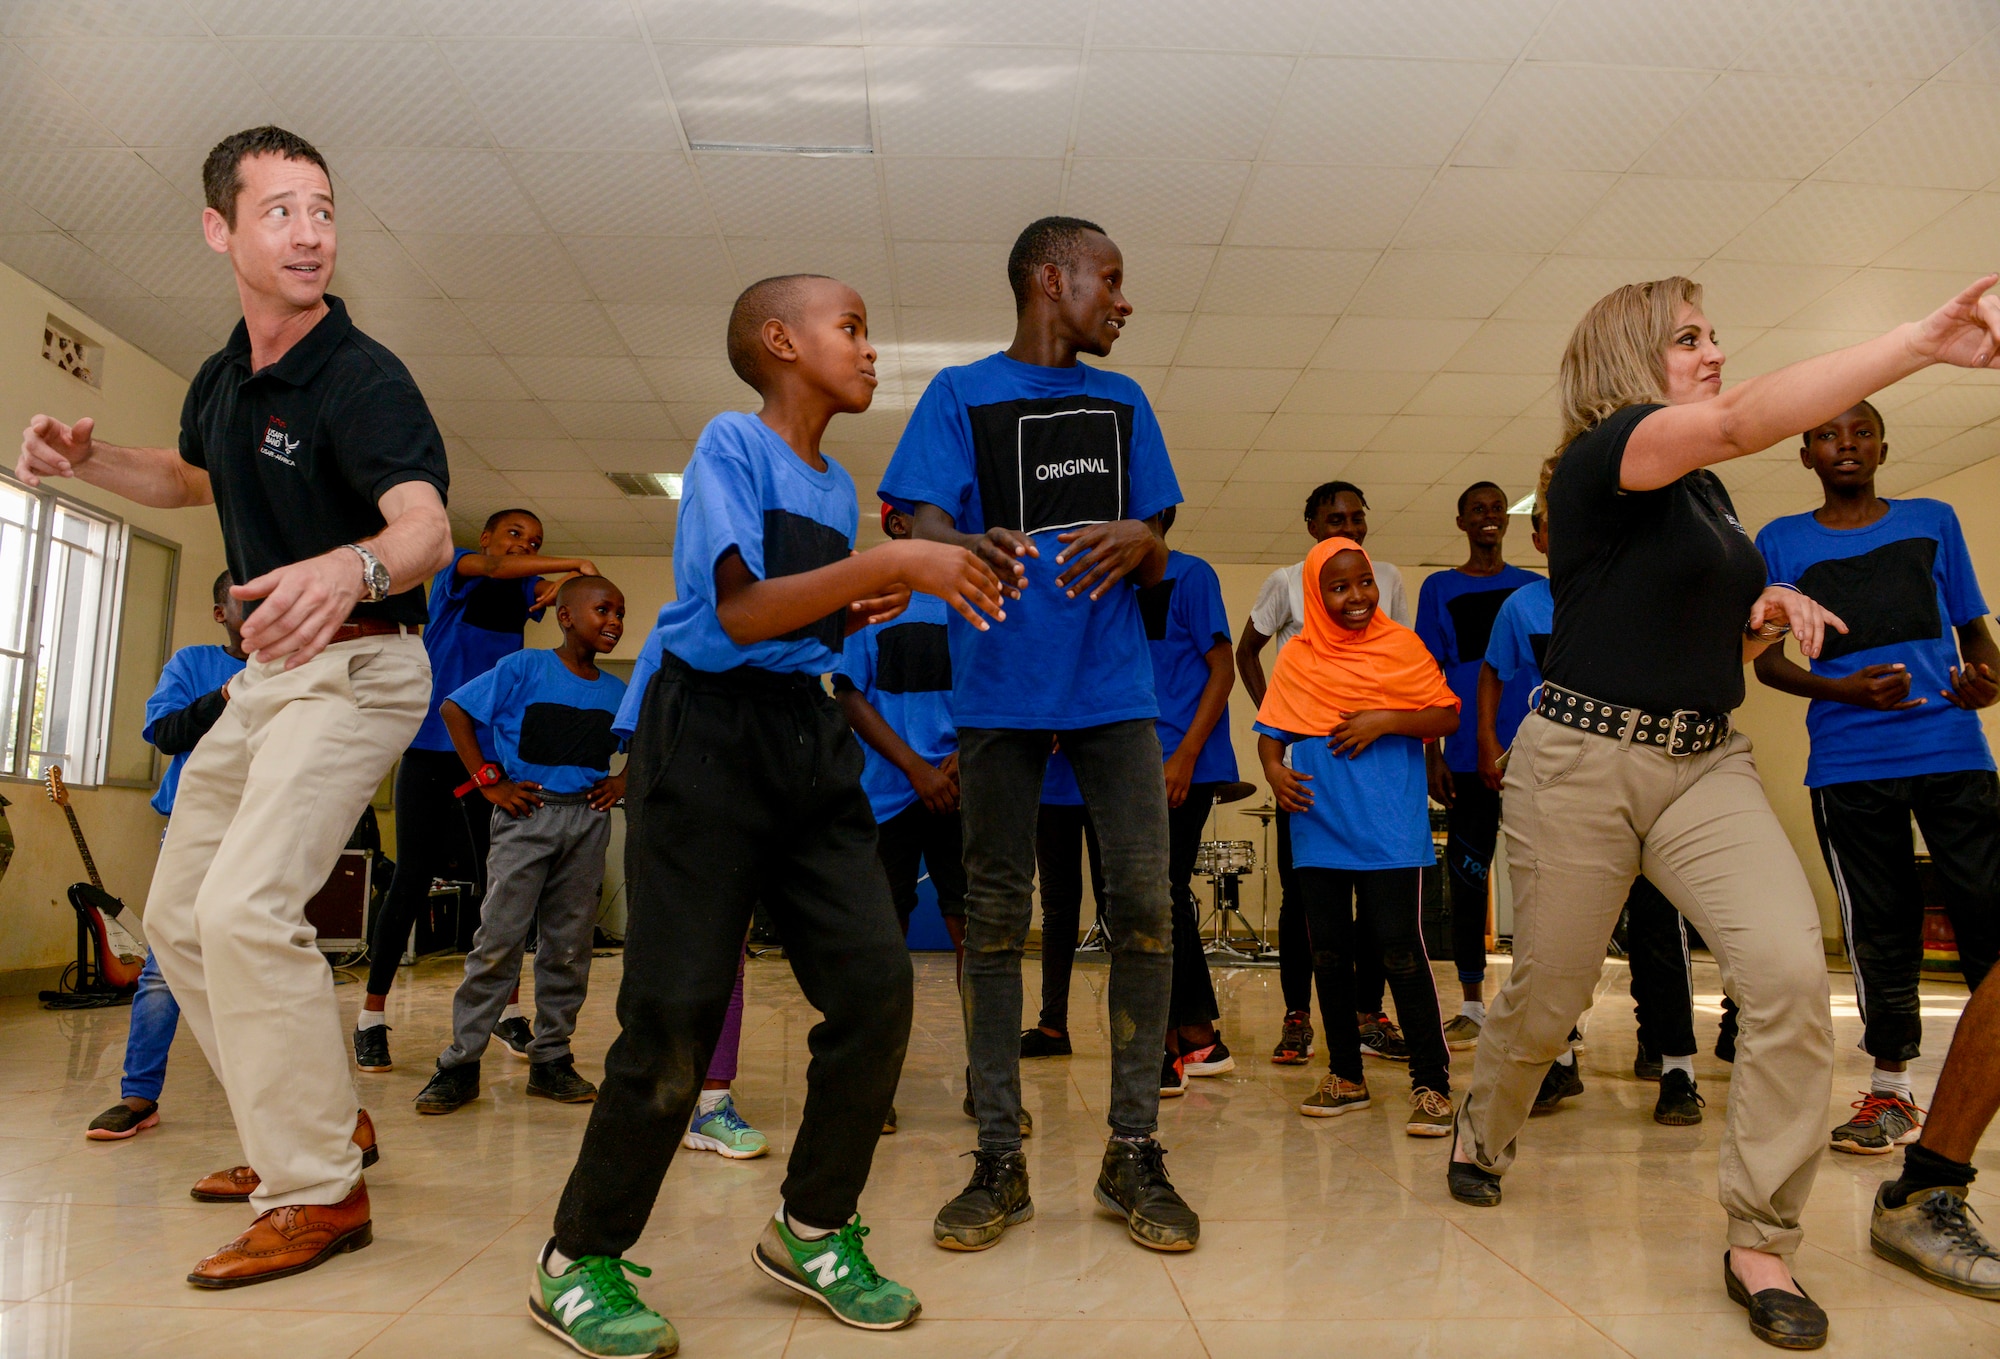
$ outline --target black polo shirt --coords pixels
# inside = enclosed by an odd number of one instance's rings
[[[328,314],[275,363],[253,375],[247,326],[239,321],[227,345],[203,364],[190,387],[181,416],[180,456],[209,474],[232,575],[239,583],[379,533],[386,524],[376,502],[394,486],[424,481],[446,496],[450,476],[441,437],[414,379],[393,353],[355,328],[341,299],[327,295]],[[413,625],[427,621],[425,591],[422,584],[378,604],[357,606],[355,613]]]

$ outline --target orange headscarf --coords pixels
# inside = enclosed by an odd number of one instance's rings
[[[1365,552],[1349,538],[1333,537],[1316,544],[1303,567],[1304,618],[1302,630],[1281,652],[1257,721],[1297,735],[1327,735],[1351,713],[1369,710],[1415,711],[1437,706],[1459,706],[1435,659],[1414,632],[1378,610],[1364,629],[1356,631],[1339,626],[1328,612],[1319,583],[1322,570],[1331,557],[1343,551]]]

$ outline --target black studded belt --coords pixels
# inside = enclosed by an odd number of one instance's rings
[[[1682,758],[1706,752],[1726,740],[1731,730],[1728,714],[1706,715],[1696,710],[1677,710],[1665,716],[1596,700],[1550,683],[1543,683],[1537,712],[1548,720],[1613,739],[1624,738],[1629,726],[1632,742],[1659,748],[1671,757]]]

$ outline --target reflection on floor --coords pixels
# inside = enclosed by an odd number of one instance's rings
[[[656,1271],[642,1290],[677,1322],[687,1356],[1189,1356],[1651,1356],[1766,1355],[1719,1284],[1724,1221],[1714,1198],[1716,1145],[1728,1102],[1728,1068],[1704,1052],[1697,1065],[1709,1119],[1700,1128],[1665,1129],[1649,1119],[1655,1088],[1632,1079],[1633,1025],[1622,966],[1611,966],[1583,1056],[1587,1093],[1529,1125],[1500,1210],[1462,1209],[1443,1192],[1444,1143],[1404,1136],[1406,1074],[1370,1060],[1376,1108],[1335,1120],[1305,1120],[1292,1109],[1318,1072],[1268,1064],[1282,1009],[1272,969],[1217,972],[1236,1069],[1162,1105],[1170,1172],[1205,1220],[1198,1251],[1166,1257],[1139,1248],[1091,1203],[1107,1085],[1103,965],[1080,965],[1073,1000],[1077,1056],[1024,1065],[1036,1217],[985,1254],[947,1254],[931,1244],[930,1217],[963,1184],[974,1128],[960,1114],[962,1043],[949,958],[919,957],[917,1023],[898,1101],[902,1132],[882,1143],[863,1205],[875,1261],[923,1298],[923,1319],[892,1336],[848,1330],[756,1274],[745,1257],[775,1199],[799,1110],[811,1014],[781,959],[752,962],[739,1106],[776,1144],[772,1158],[740,1164],[683,1152],[634,1257]],[[240,1159],[225,1104],[189,1035],[176,1043],[160,1127],[126,1143],[86,1143],[83,1126],[116,1096],[127,1011],[50,1014],[21,999],[0,1004],[0,1359],[22,1356],[528,1356],[566,1353],[524,1317],[528,1264],[545,1234],[588,1110],[524,1098],[525,1065],[490,1050],[483,1097],[451,1117],[417,1119],[410,1105],[445,1037],[457,963],[441,959],[404,972],[390,1006],[397,1071],[356,1078],[380,1131],[383,1159],[368,1175],[376,1218],[374,1246],[301,1277],[216,1295],[188,1288],[184,1271],[248,1220],[242,1209],[195,1205],[185,1191],[200,1174]],[[2000,1306],[1951,1296],[1873,1258],[1867,1246],[1867,1204],[1901,1159],[1827,1155],[1810,1205],[1798,1275],[1833,1314],[1831,1354],[2000,1355]],[[1839,1073],[1826,1107],[1798,1114],[1831,1128],[1866,1081],[1850,984],[1835,976]],[[580,1033],[579,1066],[594,1079],[611,1036],[619,960],[600,959]],[[1926,985],[1926,1058],[1915,1065],[1916,1090],[1928,1098],[1964,989]],[[1719,991],[1713,966],[1698,963],[1695,989],[1712,1003]],[[1992,1229],[2000,1229],[2000,1193],[1973,1192]],[[1980,1156],[2000,1192],[2000,1141]],[[1705,1048],[1716,1031],[1712,1009],[1697,1024]],[[341,988],[349,1015],[359,988]]]

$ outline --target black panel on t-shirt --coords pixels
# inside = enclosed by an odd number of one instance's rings
[[[985,527],[1008,528],[1031,534],[1126,518],[1129,499],[1129,465],[1134,409],[1131,405],[1081,393],[1059,397],[1015,400],[967,408]]]
[[[1736,518],[1727,491],[1710,470],[1698,469],[1661,488],[1640,492],[1618,489],[1623,453],[1632,429],[1659,405],[1639,405],[1622,409],[1570,442],[1549,484],[1550,572],[1555,617],[1544,672],[1550,682],[1597,699],[1658,713],[1687,709],[1705,713],[1730,712],[1745,696],[1740,644],[1750,610],[1767,581],[1764,560]]]
[[[1445,606],[1452,618],[1456,642],[1457,660],[1461,663],[1482,660],[1488,645],[1493,624],[1501,606],[1515,590],[1510,588],[1465,592],[1452,597]]]
[[[1175,578],[1167,577],[1154,585],[1139,588],[1137,598],[1146,635],[1149,641],[1160,641],[1166,639]]]
[[[1531,633],[1528,639],[1537,670],[1545,670],[1546,659],[1551,634],[1543,633]]]
[[[603,709],[580,709],[564,704],[549,702],[530,702],[523,717],[517,753],[525,763],[547,766],[573,766],[608,772],[610,758],[620,744],[611,727],[614,713]]]
[[[839,530],[804,515],[780,509],[768,509],[763,513],[765,579],[807,572],[844,560],[851,553],[848,537]],[[785,634],[778,641],[816,639],[836,654],[841,652],[846,631],[844,610],[837,610],[822,618]]]
[[[1823,560],[1806,569],[1795,584],[1809,597],[1842,619],[1850,630],[1844,635],[1828,627],[1824,635],[1820,659],[1828,660],[1881,646],[1940,638],[1944,632],[1933,572],[1938,542],[1929,536],[1897,540],[1856,556]]]
[[[520,579],[510,580],[483,578],[468,591],[461,616],[464,624],[484,630],[520,636],[526,627],[529,612],[528,597]]]
[[[876,689],[889,693],[945,692],[953,688],[947,626],[935,623],[910,622],[894,624],[883,629],[877,637]]]

